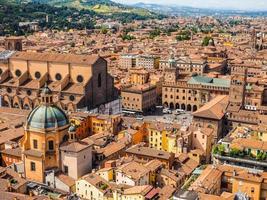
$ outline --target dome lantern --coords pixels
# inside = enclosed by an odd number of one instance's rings
[[[45,85],[41,93],[41,100],[42,104],[53,104],[53,97],[52,92],[48,86],[48,85],[46,82]]]

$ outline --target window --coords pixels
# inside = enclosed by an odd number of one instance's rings
[[[32,93],[31,90],[27,90],[27,94],[29,97]]]
[[[102,77],[101,79],[101,73],[99,73],[98,76],[98,87],[101,87],[102,83],[102,79],[101,81]]]
[[[11,88],[7,88],[7,92],[10,93],[12,92],[12,89]]]
[[[68,166],[65,166],[64,164],[64,172],[67,176],[68,174]]]
[[[38,79],[41,77],[41,73],[37,71],[36,73],[35,71],[35,78]]]
[[[54,143],[51,139],[49,142],[48,140],[48,149],[50,150],[54,150]]]
[[[75,96],[71,95],[70,94],[69,99],[70,101],[74,101],[75,100]]]
[[[32,162],[30,163],[31,169],[31,171],[36,171],[36,166],[34,162]]]
[[[18,68],[15,72],[16,76],[19,77],[21,76],[21,72]]]
[[[84,79],[83,76],[79,75],[77,77],[77,81],[80,83],[82,83]]]
[[[36,149],[38,148],[38,145],[37,140],[34,139],[33,142],[33,148]]]
[[[56,80],[58,80],[58,81],[62,79],[62,78],[61,74],[57,73],[55,76]]]

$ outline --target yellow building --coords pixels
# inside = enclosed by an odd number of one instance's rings
[[[107,131],[113,133],[113,134],[117,134],[121,129],[121,124],[122,120],[120,115],[100,115],[96,114],[98,115],[90,115],[90,125],[91,135],[105,132]]]
[[[147,71],[143,69],[135,69],[133,70],[134,69],[130,70],[130,72],[131,84],[135,85],[148,83],[149,78],[149,74],[148,71]]]
[[[170,124],[158,122],[156,123],[151,123],[147,126],[149,138],[149,146],[158,150],[161,150],[176,154],[177,153],[182,153],[184,148],[190,148],[191,138],[192,133],[191,131],[187,129],[185,130],[181,129],[180,125],[176,124]]]
[[[201,174],[197,179],[189,188],[189,190],[197,191],[199,193],[205,194],[220,195],[224,191],[234,194],[239,193],[246,195],[252,200],[258,200],[267,198],[266,180],[266,172],[253,171],[249,171],[245,168],[233,167],[225,165],[208,165],[207,167]]]
[[[109,182],[114,180],[114,169],[111,167],[107,167],[109,168],[103,168],[97,171],[96,174],[103,178],[104,179]]]
[[[45,171],[54,168],[60,168],[60,163],[59,146],[62,142],[67,140],[68,136],[69,121],[65,113],[59,108],[53,104],[52,93],[48,87],[45,87],[42,92],[41,97],[41,104],[38,106],[29,114],[25,128],[25,134],[21,141],[22,155],[22,159],[24,163],[25,167],[25,174],[26,178],[39,182],[44,182],[44,175]]]
[[[252,200],[256,200],[260,199],[261,195],[261,185],[263,178],[260,176],[255,176],[254,174],[248,173],[241,173],[239,174],[235,174],[235,177],[234,175],[233,180],[232,193],[243,192],[241,193],[246,193]]]

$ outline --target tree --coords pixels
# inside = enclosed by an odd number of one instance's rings
[[[103,27],[101,29],[101,33],[103,34],[107,34],[108,31],[107,28]]]
[[[211,39],[213,42],[214,44],[214,42],[213,38],[209,36],[205,36],[202,42],[202,46],[208,46]]]
[[[161,31],[159,29],[155,29],[155,30],[150,31],[149,36],[150,39],[153,39],[161,34]]]
[[[135,39],[135,37],[131,35],[127,34],[123,34],[122,36],[121,34],[121,38],[124,40],[131,40]]]
[[[238,156],[240,154],[240,150],[236,148],[234,148],[230,150],[230,156]]]
[[[217,144],[219,145],[215,145],[213,148],[213,152],[212,150],[213,154],[215,154],[224,155],[225,149],[224,145],[222,144]]]

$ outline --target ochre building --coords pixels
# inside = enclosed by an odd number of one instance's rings
[[[0,52],[0,85],[2,100],[2,106],[19,108],[22,109],[32,109],[39,105],[40,105],[40,89],[44,87],[45,83],[48,83],[48,87],[53,91],[53,101],[56,102],[57,106],[65,110],[74,111],[78,109],[86,109],[95,108],[115,99],[113,83],[113,78],[107,73],[107,61],[97,55],[83,55],[44,53],[21,52],[9,51]]]

